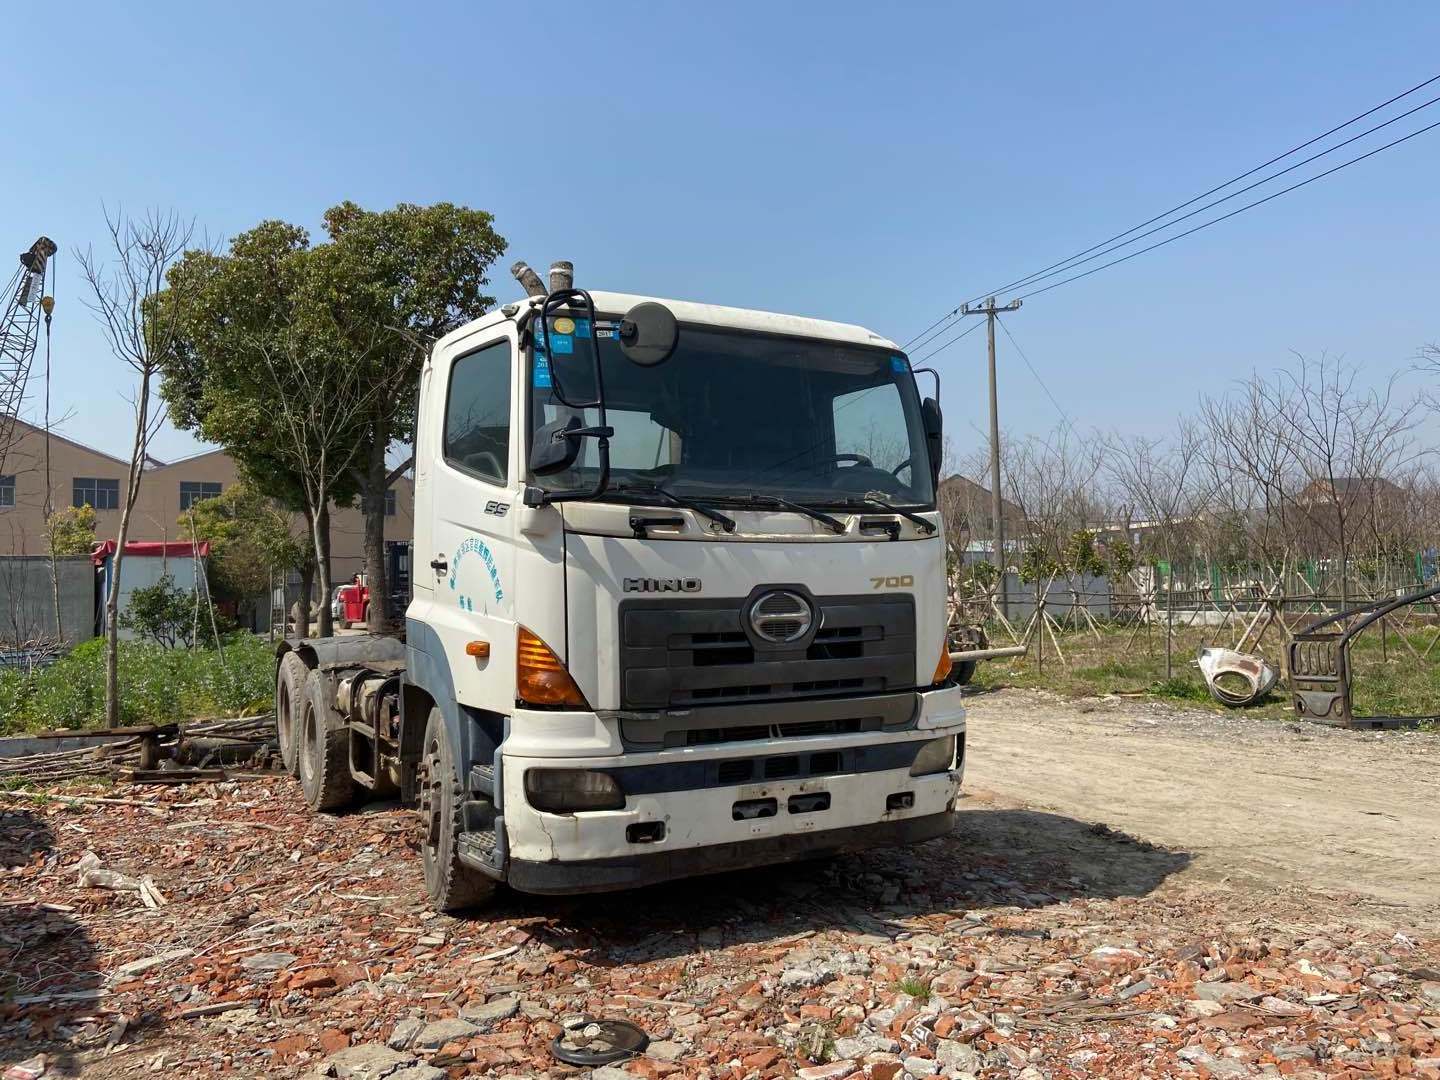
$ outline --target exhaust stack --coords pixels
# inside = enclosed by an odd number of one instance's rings
[[[537,273],[523,260],[519,260],[512,265],[510,269],[512,274],[525,290],[528,296],[543,296],[547,291],[544,284]]]

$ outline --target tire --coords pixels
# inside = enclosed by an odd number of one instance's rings
[[[496,892],[496,883],[482,873],[460,862],[457,855],[458,838],[463,829],[462,808],[464,796],[441,711],[433,707],[427,720],[417,782],[419,807],[425,832],[422,842],[422,864],[427,895],[434,910],[449,913],[479,906]]]
[[[976,670],[978,661],[967,661],[955,665],[953,675],[954,680],[957,685],[964,686],[970,683]]]
[[[294,652],[287,652],[280,661],[277,671],[275,706],[277,737],[282,765],[293,776],[298,774],[298,726],[296,722],[305,693],[305,683],[308,669],[302,658]]]
[[[300,782],[307,805],[314,811],[336,811],[352,805],[356,798],[356,787],[349,769],[349,733],[342,718],[330,703],[327,679],[317,670],[307,674],[298,723],[297,754]]]

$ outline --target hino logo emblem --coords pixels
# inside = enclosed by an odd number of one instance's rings
[[[750,607],[749,620],[756,634],[764,640],[778,644],[787,644],[803,638],[809,631],[814,621],[814,614],[810,603],[804,596],[790,591],[778,590],[761,595]]]
[[[702,590],[701,580],[697,578],[639,578],[625,577],[623,581],[623,592],[675,592],[696,593]]]

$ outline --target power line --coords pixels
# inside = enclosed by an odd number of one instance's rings
[[[1074,426],[1068,415],[1048,387],[1022,348],[1009,330],[1004,319],[996,319],[1001,328],[1052,405],[1060,416],[1066,426],[1073,430]]]
[[[1059,269],[1034,276],[1020,285],[1035,284],[1124,248],[1242,195],[1372,134],[1440,101],[1440,95],[1409,110],[1291,165],[1197,208],[1179,217],[1134,236],[1120,243],[1105,246],[1099,251],[1085,258],[1070,262]]]
[[[1054,271],[1062,273],[1077,260],[1162,220],[1298,152],[1307,148],[1440,80],[1437,74],[1310,139],[1264,162],[1141,223],[1068,257],[998,288],[981,293],[966,302],[973,303],[985,296],[1029,285]],[[933,332],[959,316],[964,306],[963,302],[935,321],[905,344],[904,348],[922,347],[936,336]]]
[[[1439,127],[1440,120],[1313,176],[1175,235],[1101,265],[1022,295],[1020,299],[1032,297],[1094,274],[1184,238],[1333,174]]]
[[[979,328],[983,324],[975,323],[970,326],[965,330],[956,335],[934,349],[928,352],[923,356],[916,359],[913,363],[923,363],[962,339],[970,333]]]
[[[1231,186],[1307,148],[1440,80],[1439,73],[1340,124],[1262,163],[1143,222],[1047,267],[980,295],[1003,292],[1030,284],[1036,278],[1130,235]],[[1440,99],[1434,99],[1393,119],[1398,120]],[[1382,124],[1361,134],[1368,134],[1386,125]],[[1335,149],[1348,143],[1339,143]],[[1358,136],[1346,141],[1353,142]]]

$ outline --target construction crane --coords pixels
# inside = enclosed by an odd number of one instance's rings
[[[4,294],[5,307],[0,318],[0,466],[2,466],[13,436],[15,419],[22,403],[31,363],[37,346],[41,318],[49,321],[54,305],[53,297],[44,292],[49,261],[57,252],[56,243],[42,235],[19,257],[20,267],[10,282]]]

